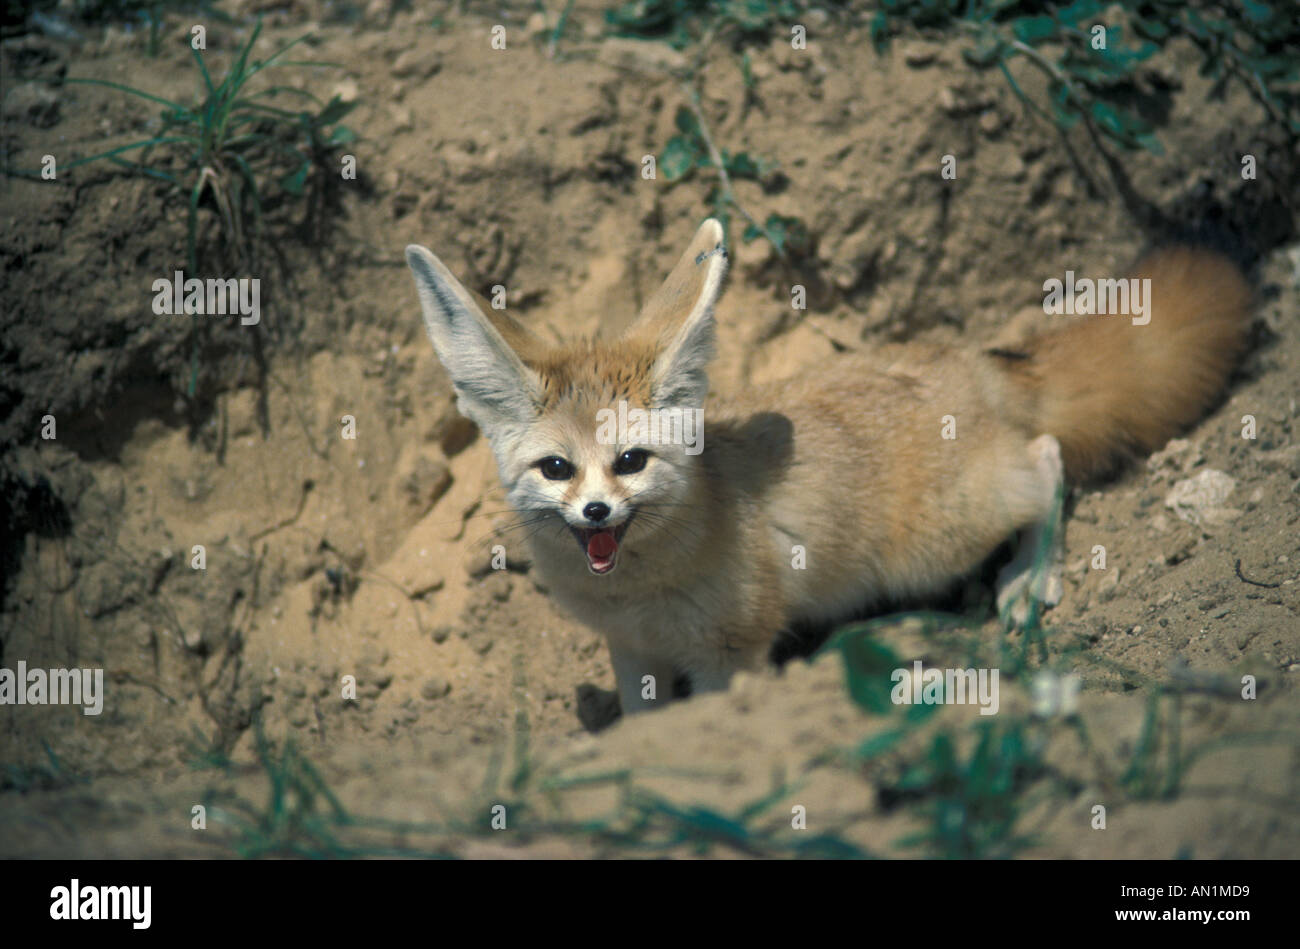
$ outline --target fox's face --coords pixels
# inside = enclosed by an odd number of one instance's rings
[[[477,423],[491,444],[510,505],[521,516],[517,526],[530,540],[539,561],[549,568],[570,557],[598,577],[614,572],[623,551],[671,541],[693,527],[679,514],[697,488],[696,468],[703,446],[703,404],[708,388],[706,367],[713,354],[714,326],[712,311],[727,266],[720,224],[706,220],[664,284],[622,339],[611,341],[590,340],[556,348],[547,348],[504,312],[483,309],[433,254],[418,245],[407,247],[429,336],[456,389],[460,411]]]
[[[677,512],[685,506],[695,480],[695,457],[687,454],[682,444],[659,443],[625,426],[620,438],[616,423],[621,402],[624,416],[650,412],[650,406],[614,386],[602,389],[600,399],[583,392],[561,399],[523,433],[513,451],[498,464],[511,506],[520,514],[519,529],[530,537],[540,557],[585,558],[590,573],[603,575],[614,571],[625,543],[630,551],[660,533],[675,534],[685,528]],[[595,348],[581,353],[582,361],[601,360],[604,354]],[[588,372],[592,386],[603,385],[595,373]]]

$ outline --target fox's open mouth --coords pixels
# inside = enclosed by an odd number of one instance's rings
[[[616,566],[620,542],[631,520],[630,516],[620,524],[611,528],[586,528],[570,527],[586,556],[589,569],[593,574],[602,575],[610,573]]]

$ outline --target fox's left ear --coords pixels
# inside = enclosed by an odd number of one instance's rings
[[[673,405],[697,407],[702,404],[708,392],[707,366],[714,354],[715,326],[712,310],[721,290],[727,266],[727,253],[723,245],[723,228],[717,220],[710,218],[701,225],[694,238],[661,287],[646,303],[629,333],[651,338],[659,353],[653,368],[652,403],[658,407]]]
[[[417,286],[427,333],[456,390],[460,411],[483,428],[490,441],[506,426],[516,427],[534,420],[540,400],[541,385],[535,373],[525,365],[517,348],[528,343],[522,328],[511,319],[491,320],[444,264],[426,248],[414,244],[406,247],[406,256]]]

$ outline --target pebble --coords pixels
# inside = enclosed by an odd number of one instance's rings
[[[1195,525],[1220,523],[1237,515],[1237,511],[1224,507],[1224,503],[1234,490],[1237,481],[1226,473],[1213,469],[1205,469],[1193,477],[1177,481],[1165,499],[1165,504],[1180,519]]]
[[[421,695],[425,700],[434,701],[447,695],[451,691],[451,686],[450,682],[440,676],[433,676],[426,680],[421,689]]]
[[[399,78],[428,78],[438,72],[441,68],[441,62],[436,53],[420,47],[412,47],[399,54],[394,60],[390,70],[393,76]]]

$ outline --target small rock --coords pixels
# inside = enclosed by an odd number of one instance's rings
[[[910,44],[903,52],[903,58],[906,65],[912,68],[922,68],[933,63],[937,57],[937,50]]]
[[[1005,123],[1003,116],[996,110],[991,110],[984,111],[980,116],[978,122],[980,128],[983,133],[990,136],[994,135],[1002,129]],[[1024,165],[1019,156],[1013,154],[1009,162],[1014,162],[1022,176],[1024,172]]]
[[[619,38],[603,39],[597,48],[597,61],[610,67],[654,74],[676,73],[684,69],[688,63],[683,55],[666,44]]]
[[[937,101],[942,111],[953,116],[977,113],[993,105],[995,101],[985,90],[974,86],[946,86],[938,92]]]
[[[339,98],[342,102],[349,103],[354,101],[358,98],[359,90],[357,82],[351,78],[346,78],[337,83],[331,91],[331,96]]]
[[[1176,482],[1165,500],[1165,505],[1184,521],[1197,525],[1220,523],[1230,519],[1240,513],[1223,506],[1236,484],[1235,479],[1223,472],[1207,468],[1191,478]]]
[[[419,46],[407,49],[396,57],[390,69],[392,75],[398,78],[417,78],[422,79],[430,77],[439,71],[441,67],[441,62],[436,52]]]
[[[13,121],[28,122],[39,128],[48,128],[59,122],[59,99],[57,94],[45,84],[27,83],[17,86],[4,97],[3,114],[5,118]]]
[[[414,119],[412,111],[409,107],[395,105],[390,107],[390,111],[393,121],[393,132],[398,133],[412,131],[414,127]]]
[[[451,685],[449,681],[440,676],[432,676],[425,682],[421,688],[421,695],[425,700],[434,701],[447,695],[451,689]]]

